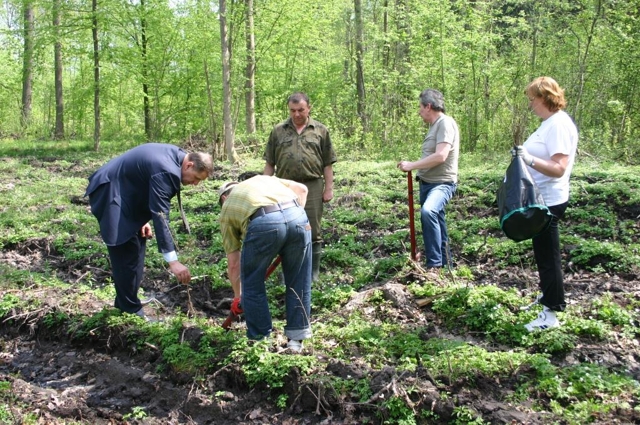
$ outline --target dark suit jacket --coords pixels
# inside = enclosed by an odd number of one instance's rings
[[[181,187],[181,164],[187,153],[177,147],[169,144],[147,143],[136,147],[111,160],[100,168],[90,177],[85,196],[89,196],[92,212],[99,221],[101,235],[106,245],[111,246],[120,245],[132,238],[144,225],[152,219],[159,251],[163,253],[174,251],[175,247],[168,225],[171,199],[178,193]]]

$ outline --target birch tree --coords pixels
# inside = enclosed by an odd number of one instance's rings
[[[65,135],[64,124],[64,108],[63,85],[63,72],[62,49],[62,44],[60,30],[61,0],[53,0],[53,21],[54,43],[54,62],[55,84],[55,123],[54,138],[58,140],[64,139]]]
[[[232,95],[230,82],[231,78],[231,71],[229,43],[228,37],[226,0],[220,0],[219,9],[219,13],[221,40],[222,61],[223,109],[224,136],[227,158],[231,164],[235,164],[239,159],[235,150],[234,141],[234,135],[231,112],[231,105]]]

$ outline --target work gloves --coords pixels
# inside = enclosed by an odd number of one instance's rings
[[[534,157],[528,153],[528,152],[524,146],[516,146],[510,150],[512,156],[515,157],[517,156],[522,158],[525,163],[526,164],[531,167],[534,165]]]
[[[243,313],[243,310],[241,304],[241,297],[237,297],[233,299],[230,310],[235,316],[239,315]]]

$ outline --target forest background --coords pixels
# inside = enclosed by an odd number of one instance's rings
[[[430,86],[445,93],[447,112],[460,123],[463,152],[503,152],[539,124],[527,112],[523,89],[531,79],[543,74],[554,77],[566,90],[567,110],[580,128],[580,153],[633,162],[639,150],[640,54],[640,3],[626,0],[502,0],[496,1],[374,0],[324,0],[304,4],[291,0],[254,0],[209,2],[198,0],[4,0],[0,16],[0,136],[36,140],[93,139],[97,151],[102,140],[206,141],[217,158],[236,162],[241,151],[261,150],[270,128],[287,116],[286,97],[295,90],[309,93],[315,118],[328,125],[341,158],[390,158],[409,151],[414,157],[425,130],[417,114],[419,91]]]

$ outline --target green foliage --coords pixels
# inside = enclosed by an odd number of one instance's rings
[[[481,425],[487,423],[475,412],[469,408],[464,406],[458,406],[453,409],[453,415],[454,419],[451,423],[456,425],[475,424]]]
[[[592,303],[592,312],[597,318],[614,326],[631,327],[635,327],[638,318],[636,313],[635,316],[630,309],[626,309],[614,301],[611,294],[608,293],[603,296],[594,299]]]
[[[553,399],[566,401],[577,398],[586,400],[598,397],[608,402],[617,402],[618,397],[630,398],[637,397],[640,393],[640,386],[637,381],[627,376],[612,372],[601,366],[589,363],[582,363],[577,365],[560,368],[538,368],[538,381],[535,388]]]
[[[640,81],[636,74],[638,53],[634,2],[570,4],[565,2],[486,4],[426,1],[399,8],[384,8],[376,3],[365,5],[359,19],[354,21],[352,4],[343,0],[327,0],[314,6],[313,11],[301,11],[292,0],[280,0],[272,7],[256,2],[254,35],[260,47],[255,53],[260,66],[256,78],[256,134],[248,134],[242,97],[232,99],[236,144],[243,149],[261,151],[249,142],[266,139],[270,127],[286,117],[285,98],[291,91],[304,90],[311,96],[314,114],[331,129],[334,141],[344,152],[341,157],[394,159],[414,152],[425,131],[416,113],[418,94],[427,81],[446,95],[447,109],[459,122],[464,152],[505,152],[512,141],[513,110],[524,100],[523,88],[534,75],[553,75],[566,89],[569,113],[579,121],[581,150],[633,162],[638,150],[638,102],[634,92]],[[138,45],[130,45],[131,37],[139,37],[141,26],[130,18],[131,10],[114,1],[100,4],[101,42],[110,47],[100,54],[102,79],[100,84],[102,149],[107,149],[114,138],[139,142],[145,140],[210,140],[217,131],[211,124],[221,122],[223,100],[221,90],[202,90],[202,81],[221,81],[222,61],[211,59],[212,46],[221,46],[216,11],[196,3],[144,3],[145,33],[150,42],[143,55]],[[0,135],[21,134],[34,140],[21,144],[34,149],[49,139],[54,118],[45,99],[51,70],[46,61],[51,53],[50,33],[37,19],[33,71],[33,101],[30,121],[21,122],[20,94],[23,75],[21,68],[10,65],[15,57],[26,57],[21,20],[9,18],[20,14],[20,4],[7,4],[0,71],[5,79],[0,89],[3,99],[11,99],[0,106]],[[93,130],[92,89],[85,84],[92,79],[92,56],[83,48],[70,47],[91,45],[90,24],[83,21],[85,11],[67,7],[63,18],[78,25],[78,31],[62,32],[64,51],[65,122],[70,138],[63,142],[66,151],[75,153],[81,140],[90,145]],[[244,91],[247,49],[244,43],[244,3],[229,3],[227,16],[229,27],[240,29],[232,37],[231,92],[240,94]],[[360,112],[356,83],[359,64],[366,95],[365,110]],[[145,101],[140,93],[143,83],[148,85],[149,129],[142,118]],[[366,33],[361,56],[354,52],[355,34]],[[42,22],[51,22],[51,8],[42,8]],[[304,69],[305,73],[291,73],[291,69]],[[538,122],[531,118],[527,131]],[[619,60],[623,51],[627,60]],[[294,23],[283,27],[280,22]],[[2,141],[17,145],[18,141]]]
[[[287,394],[283,394],[279,395],[276,402],[276,406],[283,410],[287,407],[287,403],[288,399],[289,398]]]
[[[19,399],[12,386],[11,382],[2,380],[0,383],[0,423],[5,424],[10,424],[15,423],[18,419],[12,410],[12,408],[16,406],[17,403],[19,403]]]
[[[50,329],[62,328],[63,325],[70,319],[69,315],[63,312],[57,311],[49,313],[43,318],[44,325]]]
[[[571,253],[571,259],[574,264],[581,266],[588,270],[595,270],[618,271],[625,270],[634,264],[638,264],[638,255],[629,252],[628,248],[619,244],[594,240],[583,240],[581,244],[573,249]]]
[[[123,415],[123,419],[126,420],[144,420],[148,415],[144,407],[138,406],[134,406],[132,409],[131,413],[126,413],[128,414]]]
[[[270,344],[269,339],[248,344],[246,340],[239,341],[233,346],[233,350],[229,356],[229,360],[237,361],[241,366],[248,384],[252,387],[260,383],[266,384],[268,388],[275,389],[282,388],[291,368],[297,368],[302,375],[306,375],[312,372],[317,365],[317,360],[312,356],[305,356],[299,355],[293,356],[277,354],[266,350]]]
[[[382,404],[382,410],[378,415],[383,417],[383,424],[402,425],[416,425],[415,412],[408,406],[402,398],[394,396],[386,400]]]
[[[22,300],[16,296],[9,293],[10,294],[4,294],[0,303],[0,317],[4,317],[13,309],[23,304]]]
[[[578,339],[577,335],[569,333],[562,327],[558,328],[550,329],[548,331],[535,333],[532,337],[534,340],[531,345],[541,352],[551,354],[556,354],[567,353],[573,350],[576,346]]]
[[[86,338],[90,339],[110,332],[114,329],[121,329],[126,327],[132,323],[140,324],[144,322],[142,318],[132,314],[122,314],[119,310],[112,308],[104,308],[100,311],[92,316],[76,316],[68,325],[67,331],[72,339],[76,339],[81,340]]]
[[[167,344],[167,345],[162,353],[168,364],[179,370],[194,373],[193,366],[192,358],[193,359],[196,353],[189,345],[183,344]]]
[[[607,338],[611,332],[611,327],[607,324],[601,321],[597,320],[588,319],[580,317],[574,317],[572,320],[565,323],[565,327],[572,332],[579,336],[590,337],[596,340],[600,340],[601,341]]]
[[[370,382],[366,379],[357,380],[345,381],[347,384],[351,382],[351,385],[347,385],[357,396],[356,398],[361,402],[365,402],[373,396],[373,392],[370,386]]]
[[[605,413],[620,406],[630,406],[630,402],[638,397],[640,393],[640,385],[637,381],[623,373],[617,373],[597,364],[585,363],[562,367],[555,367],[547,359],[537,358],[531,365],[537,374],[536,380],[528,382],[530,392],[550,398],[549,404],[554,412],[568,419],[573,423],[581,423],[581,421],[589,421],[599,413]]]
[[[347,303],[354,292],[353,288],[348,285],[337,285],[321,282],[320,283],[312,287],[312,305],[314,310],[318,312],[325,310],[331,311]]]
[[[108,269],[109,265],[108,255],[106,247],[103,242],[96,239],[66,238],[62,238],[54,240],[53,245],[57,252],[63,255],[67,261],[88,263],[97,268]]]
[[[3,403],[0,403],[0,422],[3,423],[10,423],[14,422],[14,419],[12,414],[8,405]]]
[[[518,318],[512,311],[513,307],[522,304],[522,299],[515,290],[506,291],[494,286],[482,286],[476,288],[466,287],[454,288],[447,295],[437,298],[433,304],[433,310],[441,315],[449,327],[458,327],[462,324],[470,330],[483,332],[501,342],[513,342],[518,340],[523,332],[519,327],[513,325],[518,322]]]
[[[473,379],[476,375],[499,376],[508,376],[522,366],[531,363],[541,355],[522,352],[504,352],[498,351],[492,352],[479,347],[460,342],[434,338],[426,342],[422,360],[425,366],[435,376],[446,377],[450,383],[460,378]]]
[[[27,270],[22,270],[16,269],[5,264],[0,264],[0,284],[2,284],[3,288],[9,289],[10,288],[16,288],[27,287],[34,284],[34,275],[31,271]]]

